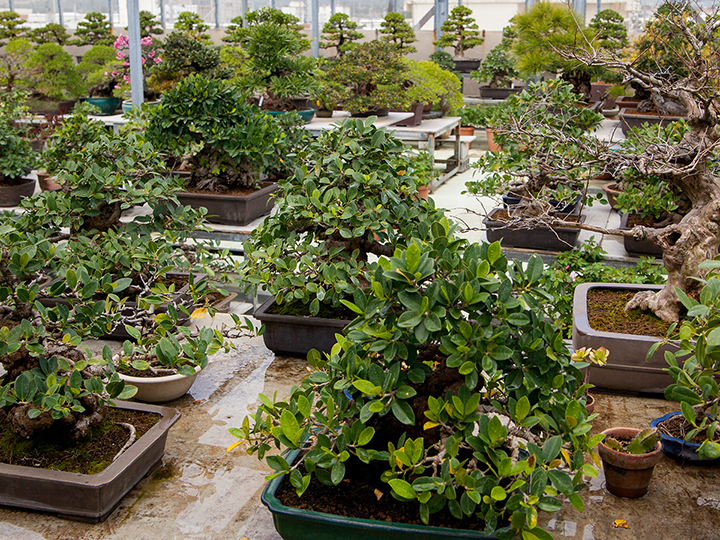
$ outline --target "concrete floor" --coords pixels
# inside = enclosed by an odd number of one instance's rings
[[[239,449],[226,455],[225,449],[236,440],[226,430],[240,424],[244,416],[255,411],[258,393],[287,395],[291,386],[299,382],[307,370],[306,361],[276,356],[264,347],[261,338],[238,340],[236,351],[215,356],[207,368],[200,373],[190,393],[170,404],[182,412],[182,418],[169,433],[163,467],[134,487],[106,522],[94,525],[68,521],[44,514],[0,508],[0,540],[278,540],[270,514],[259,502],[268,467]],[[648,540],[653,539],[720,540],[720,469],[680,465],[664,457],[656,468],[649,494],[638,500],[622,500],[604,491],[602,475],[592,481],[582,493],[586,510],[580,514],[568,504],[556,514],[541,513],[540,524],[551,530],[555,539],[602,540]],[[677,404],[653,398],[596,394],[594,431],[598,432],[612,426],[646,427],[652,419],[679,408]],[[472,176],[472,170],[453,179],[431,195],[437,203],[467,225],[466,236],[475,241],[483,239],[478,212],[491,206],[492,202],[463,195],[464,182]],[[601,240],[612,257],[625,258],[611,238]],[[615,219],[610,212],[596,209],[593,219],[599,222]],[[484,138],[481,134],[471,155],[476,157],[483,148]],[[627,520],[628,529],[611,528],[615,519]]]

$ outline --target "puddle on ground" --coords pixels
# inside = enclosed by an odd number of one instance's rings
[[[187,507],[174,519],[185,540],[195,539],[202,540],[208,538],[208,532],[220,533],[228,526],[242,508],[265,482],[265,472],[237,466],[228,470],[210,470],[198,461],[182,467],[180,493],[187,496],[189,502]]]
[[[265,349],[259,348],[253,348],[248,351],[236,351],[236,354],[248,354],[261,355],[254,360],[260,363],[250,373],[215,404],[208,408],[207,412],[212,418],[214,425],[198,439],[198,443],[225,448],[238,440],[228,433],[228,428],[240,426],[244,418],[249,412],[249,407],[257,402],[258,394],[264,391],[266,371],[274,359],[274,355]],[[207,391],[202,385],[197,394],[194,388],[190,390],[195,399],[207,399],[202,397]]]

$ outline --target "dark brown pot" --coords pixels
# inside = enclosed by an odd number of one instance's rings
[[[623,241],[625,249],[630,255],[649,256],[660,258],[663,256],[663,251],[658,245],[653,242],[646,240],[636,240],[635,238],[624,236]],[[634,214],[621,214],[620,228],[622,229],[629,230],[628,221]]]
[[[463,59],[459,60],[453,60],[454,64],[455,70],[461,73],[470,73],[476,70],[480,67],[481,60],[473,59]]]
[[[644,454],[630,454],[616,451],[609,448],[602,442],[598,444],[598,450],[603,463],[606,481],[606,487],[609,492],[619,497],[636,498],[643,496],[648,490],[654,467],[661,458],[661,444],[659,440],[652,452]],[[607,436],[635,437],[641,430],[635,428],[620,427],[607,429],[601,433]]]
[[[16,185],[4,186],[0,186],[0,207],[16,207],[22,199],[33,195],[35,188],[35,180],[27,179],[23,183]]]
[[[207,219],[211,222],[229,225],[245,225],[264,215],[269,214],[274,204],[274,200],[270,195],[279,188],[275,183],[264,182],[260,184],[262,188],[247,196],[204,193],[178,192],[177,197],[181,204],[197,208],[205,207],[208,211]]]
[[[484,99],[506,99],[512,94],[518,93],[522,91],[524,87],[510,88],[502,88],[480,87],[479,91],[480,95]]]
[[[504,209],[496,208],[483,220],[486,230],[487,242],[502,241],[503,246],[532,249],[538,249],[554,251],[572,251],[581,229],[568,227],[551,227],[539,225],[528,228],[514,228],[506,222],[494,219],[495,214]],[[579,220],[584,221],[586,216],[581,216]]]
[[[336,342],[335,334],[342,333],[344,328],[350,321],[345,320],[272,314],[267,312],[274,302],[274,297],[265,302],[254,312],[253,316],[264,324],[265,328],[263,339],[266,347],[277,354],[305,357],[311,349],[329,353]]]
[[[333,110],[325,109],[317,109],[315,115],[316,117],[321,118],[329,118],[333,116]]]
[[[424,104],[420,103],[415,103],[411,108],[409,112],[413,112],[413,116],[405,120],[400,121],[396,123],[397,126],[408,127],[413,127],[417,126],[421,124],[423,119],[423,114]]]
[[[619,116],[622,133],[627,136],[628,132],[632,129],[640,127],[644,124],[651,124],[649,125],[659,124],[666,126],[683,118],[679,116],[662,116],[650,114],[637,113],[636,109],[632,109],[622,108],[618,116]]]
[[[0,504],[13,507],[53,513],[64,518],[95,523],[105,521],[126,494],[146,475],[157,469],[161,464],[168,432],[181,416],[176,409],[114,400],[117,408],[157,413],[162,416],[159,422],[102,472],[91,475],[49,470],[23,466],[0,464]]]

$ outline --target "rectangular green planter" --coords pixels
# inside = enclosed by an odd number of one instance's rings
[[[473,539],[496,540],[495,536],[489,536],[479,531],[403,524],[334,515],[325,513],[305,510],[285,506],[274,496],[286,477],[282,476],[269,481],[262,494],[261,501],[271,511],[276,530],[284,540],[423,540],[446,539]],[[290,463],[297,455],[297,451],[287,456]]]

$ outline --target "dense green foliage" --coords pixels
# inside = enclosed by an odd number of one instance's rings
[[[482,37],[475,20],[472,16],[472,10],[465,5],[459,5],[452,9],[449,15],[441,27],[442,34],[439,39],[432,43],[439,47],[453,47],[454,51],[456,57],[463,57],[466,51],[480,45],[484,42],[484,37]]]
[[[392,43],[397,47],[402,54],[407,54],[417,52],[416,46],[410,45],[417,41],[415,34],[412,28],[401,14],[396,12],[390,12],[385,17],[382,23],[379,32],[381,36],[380,40]]]
[[[349,49],[354,46],[356,41],[363,38],[363,34],[357,30],[358,23],[349,20],[349,16],[344,13],[334,13],[323,27],[321,36],[323,40],[320,44],[320,48],[335,48],[336,52],[335,56],[340,57]]]

